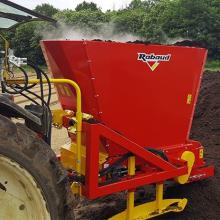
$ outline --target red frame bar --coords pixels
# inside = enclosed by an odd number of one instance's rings
[[[117,192],[121,191],[135,188],[143,185],[155,183],[167,180],[179,176],[187,174],[188,169],[185,163],[183,166],[177,167],[152,153],[121,135],[107,127],[101,124],[92,124],[84,123],[84,127],[86,134],[86,172],[84,192],[88,198],[92,199]],[[109,184],[104,186],[98,186],[99,162],[99,154],[100,136],[104,137],[114,142],[135,155],[143,159],[152,166],[156,167],[160,171],[150,174],[138,174],[131,178],[125,179],[118,182]]]
[[[214,176],[214,166],[210,166],[206,167],[202,167],[195,170],[192,170],[191,175],[189,178],[189,181],[187,182],[194,182],[200,180],[205,179],[209,177]]]

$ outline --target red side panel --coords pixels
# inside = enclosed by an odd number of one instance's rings
[[[82,91],[83,97],[83,111],[89,113],[93,115],[98,115],[98,104],[94,95],[95,91],[94,92],[92,78],[90,70],[90,63],[88,59],[85,46],[86,46],[84,41],[78,41],[73,44],[69,41],[44,41],[41,43],[44,54],[51,72],[55,78],[62,78],[71,79],[75,81],[79,84]],[[58,84],[57,88],[61,104],[64,109],[75,109],[76,103],[76,98],[75,93],[73,89],[67,85],[63,86]]]
[[[45,52],[47,54],[48,62],[55,78],[64,77],[75,81],[81,86],[83,97],[83,111],[92,114],[104,124],[114,130],[118,132],[141,146],[158,147],[162,147],[184,143],[187,141],[202,74],[207,52],[205,49],[170,46],[119,43],[87,41],[43,41]],[[60,100],[64,108],[74,108],[75,102],[75,98],[72,90],[72,95],[66,96],[60,92]]]

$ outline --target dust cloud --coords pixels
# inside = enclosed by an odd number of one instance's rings
[[[122,42],[141,40],[143,40],[138,36],[136,36],[132,34],[126,33],[116,33],[116,28],[114,23],[107,23],[99,24],[99,25],[96,31],[94,31],[94,29],[87,27],[81,28],[74,26],[65,24],[61,22],[59,22],[56,26],[56,28],[49,28],[49,30],[37,30],[41,35],[44,41],[45,39],[49,40],[56,39],[61,40],[59,39],[78,40],[83,40],[81,39],[88,40],[95,40],[93,39],[108,40]]]

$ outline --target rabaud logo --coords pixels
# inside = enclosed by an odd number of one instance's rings
[[[162,61],[163,62],[169,62],[171,58],[171,54],[163,55],[157,55],[153,53],[148,53],[150,54],[144,53],[138,53],[138,60],[139,60],[143,62],[147,63],[147,64],[151,70],[152,71],[156,70],[156,69]]]

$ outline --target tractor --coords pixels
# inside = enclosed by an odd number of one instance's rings
[[[74,219],[73,207],[79,198],[85,197],[92,200],[123,191],[127,192],[127,208],[122,212],[108,219],[113,220],[125,220],[150,219],[171,212],[182,212],[187,204],[187,198],[180,198],[164,199],[164,184],[168,182],[181,185],[205,179],[214,175],[214,167],[206,164],[204,158],[204,148],[201,143],[189,138],[192,121],[207,54],[207,50],[203,48],[137,43],[129,43],[83,40],[44,40],[40,42],[45,59],[52,78],[39,67],[28,59],[14,56],[9,43],[1,33],[4,49],[1,54],[0,77],[1,82],[0,111],[0,219],[15,220],[69,220]],[[0,0],[0,28],[1,32],[15,28],[24,23],[40,20],[56,23],[56,21],[26,8],[6,0]],[[60,147],[60,153],[56,155],[51,146],[51,136],[52,126],[58,128],[66,128],[71,142]],[[146,185],[155,186],[155,200],[139,205],[135,205],[135,190]],[[62,109],[50,110],[51,90],[54,83]],[[19,94],[30,100],[31,104],[22,107],[14,102],[14,97]],[[25,66],[30,66],[34,71],[35,76],[30,76]],[[39,95],[32,91],[37,85],[40,89]],[[48,89],[48,96],[45,96],[45,85]],[[29,94],[34,95],[36,99],[31,98]]]

